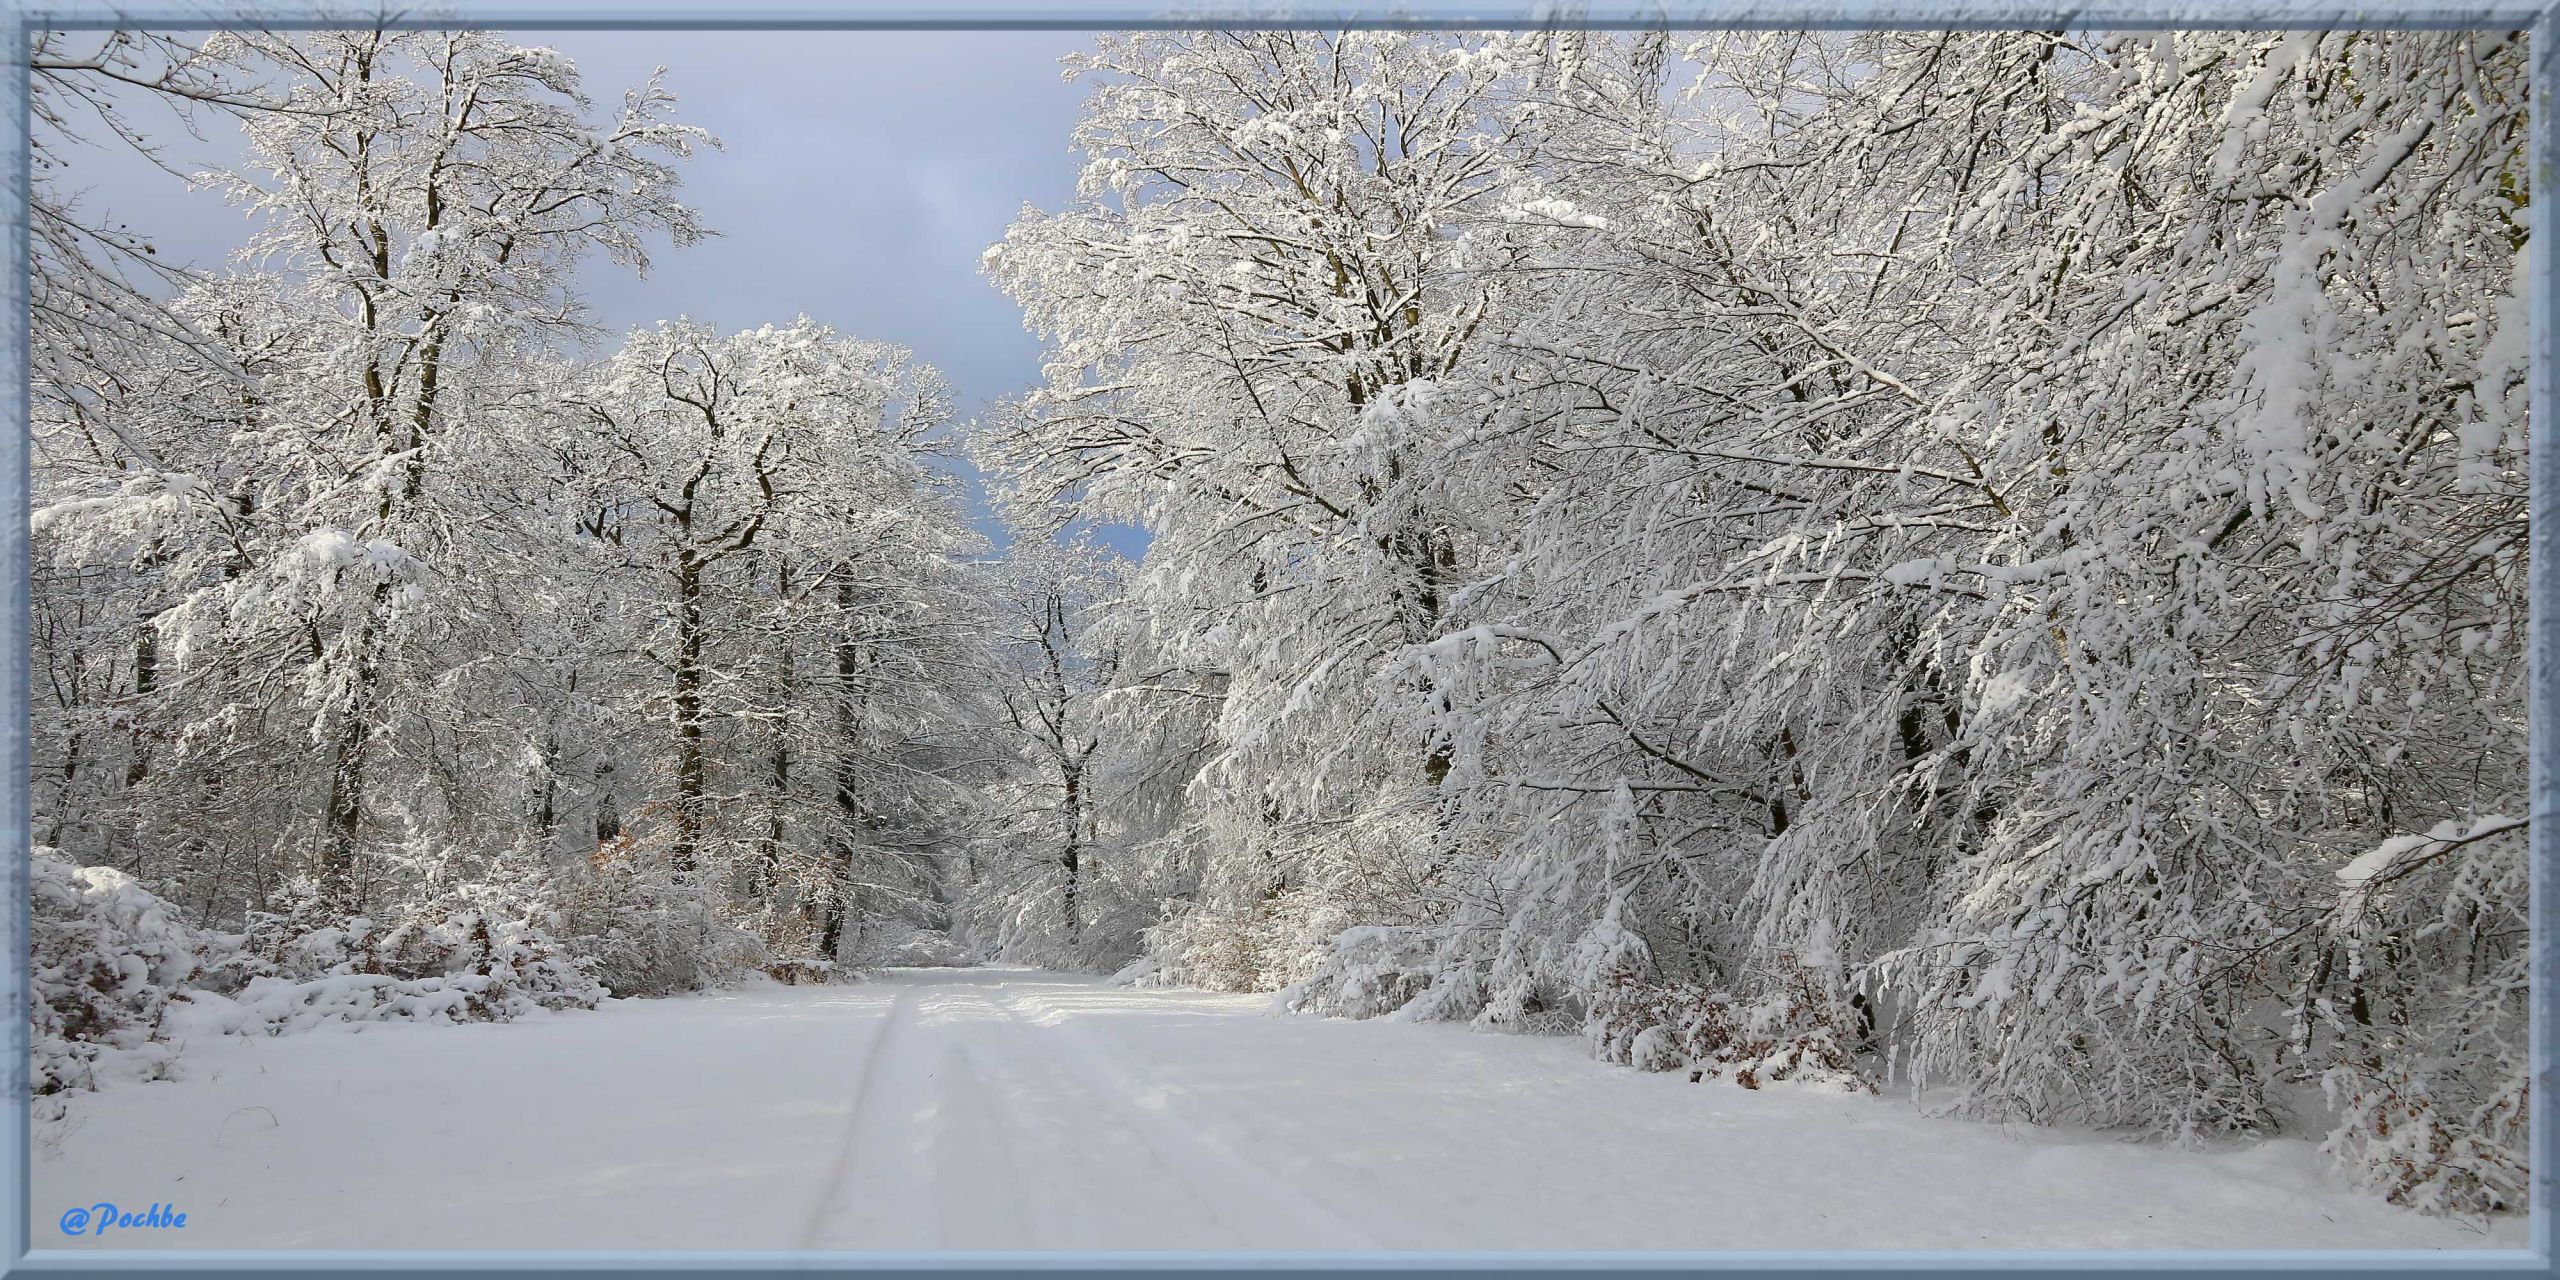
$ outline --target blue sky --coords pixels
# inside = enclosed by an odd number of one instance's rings
[[[578,63],[590,94],[605,105],[664,64],[683,119],[713,131],[726,149],[700,153],[687,169],[685,197],[720,235],[685,250],[660,253],[648,278],[598,262],[582,280],[599,323],[615,332],[684,314],[726,330],[787,322],[802,314],[861,337],[898,342],[951,378],[964,417],[1038,381],[1039,349],[1014,306],[979,275],[980,255],[1026,204],[1055,209],[1072,199],[1078,162],[1067,141],[1084,88],[1061,81],[1059,58],[1090,43],[1086,33],[1050,31],[902,32],[516,31],[512,38],[557,49]],[[89,192],[83,204],[153,236],[163,255],[214,267],[248,232],[238,213],[133,156],[86,148],[64,178]],[[237,134],[210,126],[203,141],[175,135],[164,158],[181,171],[234,160]],[[1133,555],[1145,541],[1136,531],[1106,530],[1103,540]]]

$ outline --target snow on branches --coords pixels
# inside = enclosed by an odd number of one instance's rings
[[[2188,1135],[2312,1128],[2399,1198],[2443,1210],[2515,1203],[2523,999],[2522,836],[2499,818],[2523,798],[2525,58],[2512,33],[1486,35],[1160,32],[1107,38],[1088,60],[1083,201],[1021,220],[987,262],[1051,344],[1049,379],[999,441],[1019,483],[1156,535],[1129,588],[1131,619],[1212,704],[1182,768],[1191,863],[1154,941],[1156,972],[1291,990],[1296,1007],[1558,1030],[1597,1017],[1607,1055],[1667,1060],[1656,1024],[1713,1058],[1761,1006],[1856,1009],[1869,1064],[1977,1114]],[[1645,958],[1642,997],[1587,955],[1621,932]]]
[[[578,279],[600,262],[644,270],[651,248],[707,234],[676,192],[681,162],[710,141],[655,78],[600,107],[565,57],[490,33],[351,29],[131,44],[99,66],[48,63],[48,85],[76,97],[100,74],[238,116],[247,140],[242,164],[210,178],[255,218],[231,270],[178,273],[164,297],[131,291],[109,300],[151,321],[115,325],[88,311],[43,319],[36,504],[41,834],[101,885],[150,882],[164,918],[238,932],[229,983],[187,988],[175,1017],[203,1030],[279,1029],[339,1018],[481,1019],[696,988],[756,971],[827,978],[876,919],[938,927],[977,817],[979,775],[1004,767],[985,681],[986,576],[933,439],[952,412],[942,379],[903,350],[802,321],[726,334],[681,321],[639,331],[603,360],[569,355],[591,337]],[[68,1045],[159,1036],[164,945],[213,947],[212,935],[131,925],[79,974],[150,970],[149,983],[108,987],[57,1034]],[[60,259],[57,295],[102,293],[98,264]]]
[[[991,564],[939,469],[949,395],[909,353],[802,321],[730,334],[678,320],[585,360],[576,267],[705,233],[674,184],[701,135],[654,80],[600,112],[563,58],[485,33],[345,31],[115,47],[113,66],[245,122],[253,154],[224,184],[262,223],[233,271],[174,282],[165,303],[114,282],[128,247],[49,204],[36,442],[38,833],[77,860],[147,880],[198,925],[248,928],[262,981],[430,1016],[530,1000],[686,990],[752,969],[814,979],[868,958],[1012,957],[1230,989],[1287,990],[1292,1008],[1588,1035],[1601,1057],[1659,1069],[1907,1086],[1966,1114],[2202,1137],[2306,1130],[2388,1196],[2436,1212],[2512,1209],[2523,1192],[2526,844],[2524,802],[2526,74],[2518,33],[1436,33],[1306,30],[1112,33],[1085,55],[1079,197],[1023,216],[981,262],[1048,346],[1041,384],[965,433],[1018,546]],[[54,1042],[130,1047],[204,945],[107,882],[59,874],[63,932]],[[76,59],[54,58],[41,122],[90,88]],[[1135,564],[1076,539],[1115,522],[1150,536]]]

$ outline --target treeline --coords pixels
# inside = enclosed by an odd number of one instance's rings
[[[1008,791],[1013,822],[1040,811],[1039,709],[1059,651],[1016,624],[1061,574],[1108,571],[1093,554],[1062,548],[994,565],[943,459],[953,409],[941,377],[903,351],[806,321],[724,335],[682,320],[635,331],[600,358],[577,281],[710,233],[675,193],[685,157],[710,142],[655,80],[600,108],[565,58],[488,33],[325,31],[296,34],[46,36],[35,55],[47,179],[39,188],[33,551],[39,1029],[46,1088],[87,1084],[106,1049],[156,1055],[173,991],[230,1012],[224,1031],[300,1025],[315,1016],[468,1018],[693,989],[759,970],[802,981],[871,957],[964,958],[978,879],[1046,895],[1047,914],[987,936],[998,943],[1059,932],[1057,835],[998,845],[990,793]],[[254,231],[225,269],[163,264],[147,235],[81,208],[71,148],[82,140],[154,151],[170,109],[245,137],[242,163],[218,176]]]
[[[1088,159],[1077,204],[1017,222],[988,267],[1049,342],[1049,382],[979,440],[1029,502],[1146,526],[1154,544],[1093,641],[1113,677],[1094,697],[1102,841],[1168,915],[1145,938],[1164,979],[1290,993],[1299,1008],[1590,1032],[1601,1053],[1654,1068],[1892,1081],[1964,1114],[2200,1135],[2307,1131],[2397,1200],[2441,1211],[2519,1207],[2525,1184],[2525,841],[2526,57],[2520,33],[1332,34],[1300,31],[1119,34],[1075,64],[1095,84],[1074,138]]]

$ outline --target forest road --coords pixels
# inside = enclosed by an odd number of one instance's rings
[[[1478,1033],[1457,1027],[1274,1016],[1269,997],[1118,988],[1091,977],[979,968],[885,971],[848,985],[746,989],[463,1028],[379,1025],[188,1045],[178,1079],[74,1096],[70,1117],[39,1131],[33,1178],[37,1248],[771,1249],[862,1250],[1309,1250],[2045,1248],[2519,1248],[2524,1226],[2426,1220],[2345,1188],[2300,1140],[2204,1152],[1922,1116],[1907,1099],[1641,1075],[1591,1061],[1578,1041]],[[186,1227],[63,1239],[54,1226],[67,1209],[104,1202],[186,1211]]]

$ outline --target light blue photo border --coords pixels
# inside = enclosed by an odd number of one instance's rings
[[[2276,1272],[2386,1274],[2429,1272],[2553,1274],[2553,1000],[2560,969],[2550,923],[2560,886],[2560,678],[2560,448],[2531,450],[2529,674],[2532,974],[2529,1247],[2464,1253],[2359,1251],[1306,1252],[1136,1252],[100,1251],[39,1248],[30,1207],[28,879],[32,829],[28,234],[30,34],[56,28],[321,27],[362,23],[532,31],[572,29],[1092,29],[1223,26],[1503,28],[1672,26],[1678,28],[2528,29],[2531,33],[2531,182],[2540,196],[2560,189],[2560,139],[2552,95],[2560,83],[2560,5],[2532,0],[2364,5],[2316,0],[2120,0],[2081,5],[2008,0],[1589,0],[1402,0],[1401,4],[1224,2],[1176,5],[1050,0],[936,5],[927,0],[761,0],[731,8],[709,0],[448,0],[421,7],[263,0],[203,3],[0,0],[7,80],[0,88],[0,156],[11,184],[0,202],[0,302],[0,680],[8,696],[0,736],[0,832],[9,847],[0,928],[0,995],[5,995],[0,1120],[0,1273],[102,1278],[190,1273],[523,1276],[572,1272],[680,1277],[775,1272],[853,1272],[901,1276],[1134,1271],[1173,1276],[1240,1270],[1275,1276],[1340,1272],[1488,1272],[1532,1276],[1628,1271],[1790,1276],[1897,1271],[2081,1272],[2238,1277]],[[2553,234],[2534,234],[2529,245],[2533,420],[2537,430],[2560,398],[2560,280]]]

